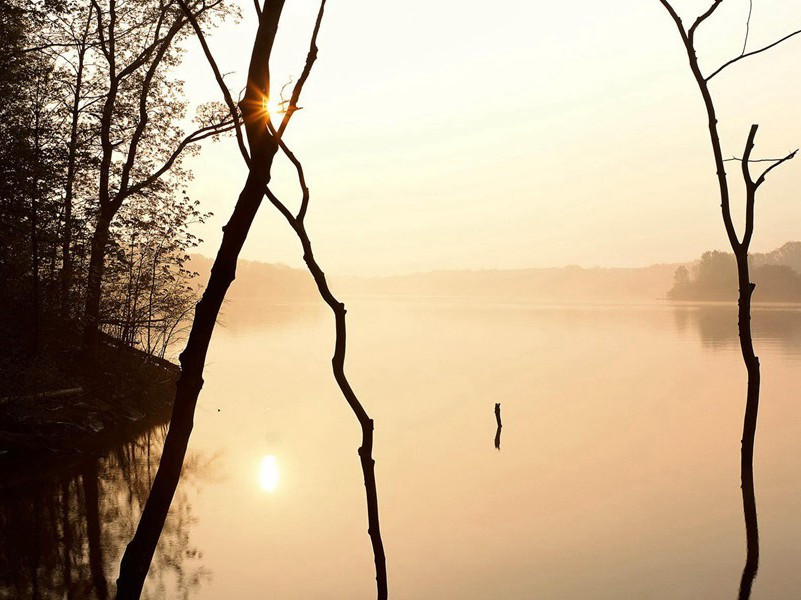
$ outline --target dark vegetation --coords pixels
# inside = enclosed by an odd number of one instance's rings
[[[147,417],[159,416],[164,419],[169,413],[169,399],[178,375],[178,368],[167,361],[126,346],[116,339],[103,333],[99,334],[98,347],[91,360],[87,360],[78,343],[79,333],[57,321],[43,319],[43,328],[45,343],[35,358],[5,353],[0,360],[0,369],[5,375],[0,382],[0,458],[7,460],[35,455],[74,453],[88,450],[99,439]],[[13,341],[14,337],[3,331],[4,339]]]
[[[0,57],[0,231],[0,330],[3,336],[0,359],[5,375],[0,386],[0,449],[13,450],[35,445],[35,435],[44,435],[40,448],[72,448],[84,433],[97,431],[165,406],[177,369],[163,362],[171,346],[181,337],[197,295],[196,274],[187,268],[188,253],[198,242],[189,227],[207,217],[183,189],[192,175],[182,165],[183,157],[196,150],[195,142],[228,131],[232,126],[216,104],[201,105],[196,114],[194,132],[184,132],[180,124],[189,108],[173,70],[182,58],[180,42],[189,32],[188,20],[178,5],[152,0],[118,3],[114,0],[82,0],[67,2],[9,0],[0,4],[0,33],[5,45]],[[228,15],[218,1],[191,3],[194,16],[213,24]]]
[[[196,298],[194,274],[186,268],[187,252],[199,242],[189,231],[191,224],[206,217],[183,190],[191,175],[182,165],[182,157],[195,150],[193,142],[231,129],[212,103],[199,107],[195,131],[187,134],[178,125],[189,109],[172,70],[183,54],[178,44],[190,28],[177,5],[150,0],[117,6],[115,0],[61,3],[9,1],[0,5],[0,27],[5,49],[0,57],[0,116],[4,125],[0,130],[0,309],[3,319],[16,322],[27,335],[14,350],[35,357],[47,342],[43,337],[43,315],[55,315],[84,333],[84,346],[94,347],[98,332],[108,333],[123,343],[162,358],[179,332]],[[226,16],[218,1],[194,5],[199,18],[210,22]]]

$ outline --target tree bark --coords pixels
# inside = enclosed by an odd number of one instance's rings
[[[121,562],[117,588],[117,600],[138,599],[179,480],[192,428],[196,403],[203,384],[202,374],[208,349],[215,324],[226,293],[235,276],[237,258],[262,199],[272,160],[270,156],[265,168],[252,170],[240,195],[233,214],[224,230],[223,240],[216,257],[206,289],[196,307],[193,323],[186,347],[180,356],[181,375],[178,381],[170,425],[159,466],[153,484],[134,537],[127,547]]]
[[[741,250],[736,255],[739,282],[738,325],[741,351],[748,375],[746,404],[741,445],[741,488],[746,531],[747,555],[739,590],[739,600],[748,600],[759,565],[759,540],[754,481],[753,459],[759,400],[760,380],[760,366],[758,357],[754,354],[751,329],[751,298],[755,285],[750,281],[747,251]]]
[[[746,406],[743,430],[741,454],[741,464],[750,466],[753,462],[754,445],[758,411],[760,383],[760,367],[759,360],[754,351],[751,330],[751,298],[755,285],[750,281],[748,259],[746,251],[741,249],[736,255],[739,283],[738,318],[738,324],[741,352],[747,371],[748,376]]]
[[[700,68],[694,45],[694,35],[697,29],[721,4],[721,0],[716,0],[687,30],[669,0],[660,0],[675,22],[683,41],[691,70],[701,93],[707,115],[709,132],[715,165],[721,202],[721,213],[728,238],[736,260],[739,290],[738,305],[738,330],[742,357],[747,373],[747,385],[746,402],[741,443],[741,487],[746,530],[747,556],[741,579],[739,595],[741,600],[748,599],[757,572],[759,560],[759,543],[754,481],[753,463],[760,390],[760,362],[754,351],[751,327],[751,300],[756,285],[750,281],[748,253],[754,230],[756,193],[770,171],[796,155],[796,151],[781,159],[776,160],[754,180],[750,170],[751,157],[758,125],[752,125],[746,143],[741,163],[742,175],[745,186],[745,223],[742,239],[738,238],[732,219],[730,207],[730,196],[718,128],[715,106],[709,87],[709,80],[726,67],[741,59],[768,49],[798,33],[794,33],[758,51],[745,54],[745,47],[740,56],[726,63],[706,78]]]
[[[109,237],[110,223],[113,215],[102,209],[98,215],[96,226],[92,239],[86,295],[86,303],[84,317],[83,345],[86,350],[92,350],[96,348],[98,343],[99,317],[102,281],[104,266],[104,259]]]
[[[73,270],[71,249],[72,239],[72,215],[74,186],[77,167],[78,132],[80,116],[80,106],[87,38],[92,16],[92,6],[89,7],[86,24],[78,51],[75,84],[71,114],[70,136],[68,147],[68,161],[65,186],[64,211],[64,227],[61,252],[62,256],[62,266],[60,276],[60,308],[63,315],[67,314],[69,310],[69,299],[72,282]]]

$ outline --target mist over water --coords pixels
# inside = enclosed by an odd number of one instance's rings
[[[746,555],[740,486],[739,451],[745,383],[738,345],[734,305],[523,305],[476,299],[349,300],[349,375],[376,424],[376,462],[382,524],[393,598],[415,599],[735,598]],[[233,301],[213,339],[189,452],[195,459],[187,464],[145,589],[149,597],[212,599],[224,597],[365,598],[375,593],[361,476],[356,455],[360,432],[329,374],[333,336],[328,315],[316,302],[268,306],[240,321]],[[0,551],[0,598],[66,597],[65,581],[81,581],[80,597],[102,597],[99,572],[113,591],[120,556],[135,526],[164,437],[158,427],[88,463],[22,480],[7,477],[0,493],[4,538]],[[756,346],[764,373],[755,467],[761,558],[752,599],[787,598],[801,590],[801,519],[801,482],[795,462],[801,451],[800,380],[801,309],[756,307],[753,315]],[[99,531],[90,545],[85,482],[94,471],[100,488]],[[495,403],[503,405],[503,439],[500,451],[495,449]]]

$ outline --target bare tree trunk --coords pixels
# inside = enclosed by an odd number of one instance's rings
[[[83,344],[85,349],[91,350],[97,347],[98,339],[101,292],[105,253],[109,238],[110,223],[113,215],[106,214],[105,210],[101,210],[98,215],[96,226],[92,239],[89,268],[86,291],[86,305],[84,315],[85,321],[83,335]]]
[[[205,360],[215,323],[228,288],[235,277],[236,261],[263,196],[275,150],[265,157],[264,168],[252,170],[240,195],[233,214],[224,230],[223,240],[214,263],[206,290],[196,307],[193,324],[186,347],[180,357],[182,371],[178,381],[170,425],[159,466],[135,535],[127,547],[120,566],[117,593],[118,600],[139,598],[163,526],[178,483],[193,425],[194,411],[203,382],[202,376]]]
[[[758,357],[754,353],[751,330],[750,315],[751,298],[755,286],[750,280],[747,252],[740,250],[736,255],[739,282],[738,325],[741,350],[748,376],[746,405],[741,444],[741,486],[745,524],[746,528],[747,556],[741,579],[739,594],[739,600],[748,600],[759,565],[759,539],[754,482],[753,459],[759,400],[760,378],[760,366]]]
[[[353,390],[344,371],[346,348],[346,307],[334,295],[328,284],[324,273],[314,256],[311,242],[305,227],[305,217],[309,202],[309,193],[301,163],[282,141],[279,142],[280,147],[296,168],[302,195],[301,206],[296,217],[268,188],[266,191],[268,198],[284,217],[296,233],[302,245],[304,260],[317,286],[319,293],[334,314],[335,320],[335,346],[332,364],[335,379],[348,404],[359,422],[362,433],[362,443],[358,450],[362,469],[366,493],[368,520],[368,534],[370,538],[374,557],[378,600],[385,600],[388,596],[388,586],[385,553],[380,528],[377,489],[375,474],[375,462],[372,456],[374,424]],[[313,37],[312,47],[307,64],[308,69],[316,56],[316,48]],[[297,99],[294,93],[288,110],[295,110]],[[318,22],[322,15],[323,1]]]
[[[755,285],[750,281],[748,259],[746,251],[741,249],[736,255],[739,283],[738,318],[738,326],[742,356],[747,370],[748,378],[746,406],[743,431],[741,459],[743,464],[751,465],[753,460],[754,445],[758,411],[760,382],[760,367],[759,360],[754,352],[751,329],[751,298]]]
[[[73,270],[71,250],[72,236],[72,215],[74,186],[76,173],[78,138],[78,129],[80,114],[80,106],[85,50],[85,46],[79,49],[74,93],[71,111],[72,116],[68,149],[68,161],[65,187],[64,210],[64,228],[62,242],[62,266],[60,280],[60,308],[63,314],[68,313],[70,288],[72,283]],[[87,22],[87,31],[91,17],[91,8]],[[85,31],[84,36],[84,45],[86,35]]]

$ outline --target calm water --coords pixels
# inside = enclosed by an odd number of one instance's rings
[[[490,305],[467,301],[426,300],[374,301],[350,302],[349,376],[376,423],[376,459],[383,533],[388,559],[391,598],[413,599],[735,598],[746,553],[739,480],[739,444],[745,388],[732,307]],[[213,341],[187,465],[148,580],[145,597],[208,599],[231,598],[342,599],[374,597],[373,565],[367,533],[363,482],[357,456],[360,429],[330,377],[331,320],[321,306],[264,307],[259,317],[238,315],[233,305]],[[31,476],[0,482],[0,598],[83,598],[113,587],[122,551],[133,532],[157,464],[165,429],[159,425],[130,439],[103,458],[77,461],[58,471],[37,467]],[[801,596],[801,310],[757,309],[753,319],[763,368],[763,389],[755,466],[761,561],[752,599],[781,599]],[[501,402],[504,425],[500,452],[494,448],[494,403]]]

